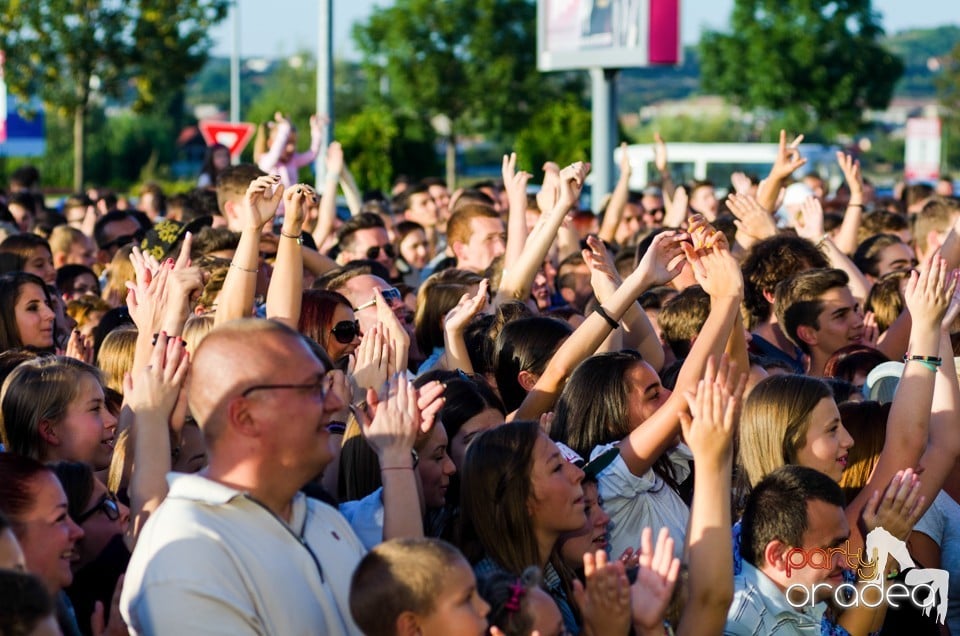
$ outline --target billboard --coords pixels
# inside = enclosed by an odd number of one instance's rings
[[[908,182],[922,181],[927,182],[936,181],[940,175],[941,145],[941,122],[939,118],[908,118],[906,129],[905,158],[905,177]]]
[[[43,156],[46,150],[45,137],[45,116],[42,105],[37,101],[31,104],[27,114],[23,114],[18,110],[18,106],[22,106],[13,96],[8,94],[5,101],[6,111],[6,124],[5,129],[6,139],[0,142],[0,156],[16,157]]]
[[[680,0],[538,0],[537,22],[538,26],[538,70],[543,71],[594,68],[614,69],[677,64],[681,61],[680,26]]]

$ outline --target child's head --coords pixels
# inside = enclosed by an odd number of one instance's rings
[[[350,590],[350,611],[355,621],[366,636],[388,636],[418,633],[423,636],[468,634],[482,636],[487,630],[486,616],[490,607],[478,594],[474,574],[469,564],[455,547],[438,539],[406,539],[383,542],[367,554],[353,574]]]
[[[539,585],[541,579],[539,570],[534,566],[524,571],[520,578],[501,571],[482,576],[478,583],[481,595],[490,605],[490,624],[500,629],[505,636],[527,636],[535,631],[544,636],[564,633],[564,626],[562,616],[555,602]]]

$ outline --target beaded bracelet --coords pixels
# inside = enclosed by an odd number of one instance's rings
[[[904,355],[903,362],[905,363],[913,361],[918,362],[932,372],[936,372],[937,368],[942,367],[942,358],[937,356]]]
[[[245,268],[232,262],[231,261],[230,267],[233,267],[242,271],[249,273],[257,274],[258,273],[258,269],[251,269]]]

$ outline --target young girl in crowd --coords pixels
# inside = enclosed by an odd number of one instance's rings
[[[208,147],[204,159],[200,174],[197,183],[197,188],[215,189],[218,174],[229,166],[231,157],[227,147],[219,143]]]
[[[83,462],[98,471],[109,467],[113,451],[113,442],[117,421],[107,408],[100,371],[95,367],[71,358],[61,357],[47,357],[21,363],[10,375],[4,385],[0,401],[5,446],[9,451],[44,462],[61,460]]]
[[[255,161],[260,168],[269,174],[279,175],[284,188],[298,182],[298,169],[312,163],[316,157],[323,139],[324,120],[318,115],[310,116],[311,144],[309,150],[303,153],[296,153],[297,132],[289,120],[282,113],[276,112],[273,121],[261,124],[258,130],[254,145]]]
[[[0,243],[0,254],[12,255],[16,260],[10,270],[22,271],[33,274],[41,278],[46,285],[54,285],[56,281],[57,270],[54,268],[52,254],[49,244],[45,239],[35,234],[24,233],[10,236]]]
[[[541,587],[542,579],[539,569],[531,566],[518,577],[501,571],[493,572],[483,576],[478,581],[480,594],[491,606],[489,617],[490,623],[501,631],[504,636],[529,636],[534,633],[544,636],[562,636],[566,633],[561,614],[553,600]]]
[[[55,343],[55,321],[56,317],[52,298],[43,280],[35,275],[24,272],[11,272],[0,276],[0,352],[21,347],[28,347],[39,350],[52,350]]]

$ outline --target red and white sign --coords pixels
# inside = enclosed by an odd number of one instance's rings
[[[198,124],[199,129],[207,145],[221,144],[227,147],[232,158],[237,158],[253,136],[255,129],[254,124],[245,122],[234,123],[211,120],[201,120]]]
[[[939,118],[911,118],[907,120],[905,151],[905,177],[908,182],[915,181],[936,181],[940,175],[941,145],[941,122]]]

